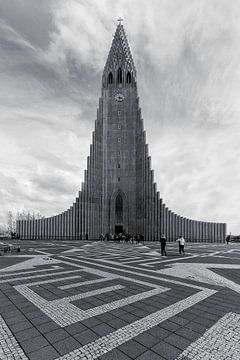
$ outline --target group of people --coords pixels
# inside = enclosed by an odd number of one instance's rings
[[[139,233],[135,235],[128,234],[122,233],[110,234],[112,233],[106,233],[105,235],[103,234],[100,235],[99,239],[101,242],[104,241],[113,241],[129,243],[134,243],[139,244],[144,242],[144,237],[143,235]],[[161,250],[161,255],[163,256],[167,256],[166,249],[166,245],[167,239],[166,237],[163,233],[160,238]],[[180,235],[176,241],[179,245],[179,253],[181,256],[182,252],[184,254],[185,239]]]
[[[167,256],[166,249],[166,244],[167,240],[165,235],[163,235],[165,234],[161,235],[160,241],[161,245],[161,255],[163,256]],[[179,243],[179,254],[184,253],[185,239],[180,235],[176,241],[177,242]]]
[[[135,244],[143,243],[144,239],[144,237],[142,234],[130,235],[132,234],[116,233],[117,234],[106,233],[105,235],[101,234],[99,238],[100,241],[113,241],[131,243],[137,243]]]

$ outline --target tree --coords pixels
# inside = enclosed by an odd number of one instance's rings
[[[8,216],[7,225],[8,233],[11,234],[11,233],[16,231],[16,221],[12,211],[8,211]]]

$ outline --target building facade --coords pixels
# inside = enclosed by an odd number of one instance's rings
[[[213,223],[191,220],[174,213],[164,203],[156,186],[147,145],[137,90],[136,70],[123,26],[118,24],[103,73],[101,95],[90,150],[81,190],[72,206],[61,214],[47,218],[35,220],[22,220],[17,222],[17,233],[21,238],[34,239],[98,239],[100,234],[115,233],[143,234],[146,240],[157,240],[164,233],[170,241],[182,235],[189,241],[224,241],[226,234],[226,223]]]

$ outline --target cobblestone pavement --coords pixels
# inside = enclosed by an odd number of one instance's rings
[[[167,247],[167,257],[160,257],[158,242],[151,242],[139,245],[108,242],[54,242],[14,241],[21,245],[21,254],[0,256],[0,360],[33,360],[122,359],[155,360],[226,359],[239,360],[240,354],[240,244],[187,244],[185,256],[178,256],[177,245],[171,242]]]

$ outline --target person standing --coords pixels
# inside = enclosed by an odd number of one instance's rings
[[[184,249],[185,243],[185,238],[184,240],[183,236],[179,236],[179,238],[175,241],[179,242],[179,253],[181,256],[181,253],[185,253]]]
[[[161,247],[161,256],[165,256],[163,255],[167,256],[166,249],[165,251],[166,246],[166,242],[167,240],[164,234],[160,236],[162,237],[160,239]]]

